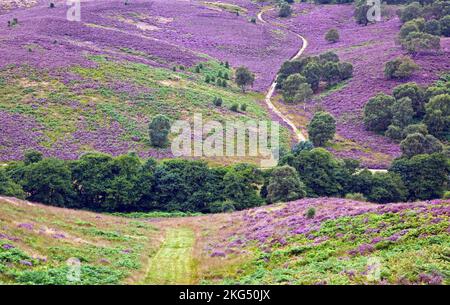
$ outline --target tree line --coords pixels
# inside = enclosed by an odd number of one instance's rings
[[[337,159],[330,152],[307,141],[297,144],[288,152],[284,152],[277,167],[266,170],[262,170],[251,164],[212,167],[203,161],[178,159],[159,161],[152,159],[142,160],[134,153],[113,157],[106,154],[94,152],[84,154],[77,160],[62,160],[54,158],[44,158],[41,153],[34,151],[26,152],[23,160],[12,162],[0,169],[0,195],[13,196],[54,206],[112,212],[151,211],[182,211],[210,213],[240,210],[269,203],[289,201],[306,197],[320,197],[324,196],[357,198],[374,202],[383,203],[411,200],[424,200],[442,197],[447,189],[450,170],[448,155],[444,153],[421,154],[412,156],[405,155],[394,161],[387,173],[373,173],[367,170],[360,170],[358,161],[350,159]]]

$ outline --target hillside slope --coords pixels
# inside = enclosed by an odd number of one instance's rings
[[[232,213],[176,218],[127,218],[49,207],[9,198],[0,197],[0,282],[34,284],[68,284],[68,258],[78,258],[81,264],[80,284],[134,283],[165,284],[226,283],[267,284],[365,284],[381,283],[394,284],[449,284],[450,200],[439,200],[423,202],[381,205],[331,198],[306,199]]]

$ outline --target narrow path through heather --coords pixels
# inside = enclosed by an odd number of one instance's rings
[[[195,234],[191,229],[184,227],[178,228],[171,228],[166,231],[165,239],[160,249],[150,260],[146,277],[144,281],[145,284],[193,284],[195,274],[194,270],[193,249],[195,241]]]

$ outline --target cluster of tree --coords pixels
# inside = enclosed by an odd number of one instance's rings
[[[443,35],[447,37],[450,35],[450,2],[439,0],[438,1],[426,2],[423,3],[415,2],[409,4],[398,12],[398,14],[403,24],[399,34],[399,40],[402,45],[409,53],[414,54],[424,51],[428,52],[431,50],[436,51],[440,50],[440,36]]]
[[[447,75],[433,85],[427,88],[421,87],[414,83],[408,83],[397,86],[393,90],[393,96],[380,93],[368,101],[364,108],[364,122],[367,129],[376,132],[383,133],[387,136],[397,141],[401,141],[401,147],[404,154],[410,156],[418,154],[437,152],[442,151],[443,146],[439,140],[447,142],[450,137],[450,83],[449,76]]]
[[[450,168],[448,156],[442,153],[422,154],[410,157],[404,156],[394,161],[388,172],[382,173],[373,173],[367,170],[359,170],[359,162],[351,159],[337,159],[328,151],[322,148],[315,148],[311,142],[301,142],[281,158],[279,166],[271,169],[262,171],[253,165],[241,164],[225,167],[208,167],[205,162],[176,159],[158,162],[152,159],[143,162],[133,153],[116,157],[98,153],[89,153],[82,156],[77,160],[68,161],[51,158],[42,158],[41,153],[27,152],[23,161],[14,162],[0,169],[0,194],[22,198],[54,206],[112,212],[147,211],[185,211],[210,213],[246,209],[264,204],[294,200],[305,197],[331,196],[336,197],[355,197],[355,193],[370,201],[381,203],[439,198],[443,196],[448,187]]]
[[[283,201],[304,197],[313,197],[330,196],[339,197],[357,193],[362,195],[367,200],[380,203],[396,202],[408,200],[422,200],[442,197],[448,187],[450,168],[448,156],[443,153],[425,154],[417,155],[410,158],[405,156],[394,161],[390,169],[386,172],[377,172],[373,173],[367,170],[359,170],[359,164],[356,160],[347,159],[341,160],[336,158],[329,152],[321,148],[313,148],[312,144],[301,143],[281,159],[280,163],[281,167],[274,169],[262,189],[262,194],[266,197],[268,202]],[[296,170],[297,175],[292,175],[292,169],[286,169],[290,167]],[[285,176],[289,174],[289,179]]]
[[[419,69],[419,67],[410,57],[404,56],[400,56],[390,61],[386,62],[384,69],[384,73],[387,79],[406,79],[410,77],[415,71]]]
[[[0,194],[12,196],[61,207],[88,209],[98,211],[148,211],[153,210],[170,211],[174,210],[187,211],[208,212],[220,210],[221,206],[238,210],[261,205],[263,201],[256,186],[264,183],[261,171],[252,165],[242,164],[226,167],[208,167],[205,162],[176,159],[158,162],[152,159],[143,162],[133,153],[116,157],[99,153],[88,153],[82,156],[78,160],[68,161],[51,158],[43,158],[40,153],[33,151],[26,153],[24,161],[14,162],[0,169]]]
[[[353,74],[353,65],[347,62],[340,62],[338,55],[332,52],[327,52],[317,56],[313,56],[302,58],[298,60],[286,61],[279,70],[277,80],[277,89],[281,89],[284,101],[289,102],[294,102],[303,101],[311,97],[312,93],[318,91],[321,81],[325,82],[330,86],[347,79],[351,78]]]

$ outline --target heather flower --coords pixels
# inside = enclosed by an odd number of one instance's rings
[[[9,244],[6,244],[2,245],[2,248],[6,250],[8,250],[14,248],[14,246]]]
[[[30,223],[22,223],[18,225],[19,228],[23,228],[31,231],[32,229],[33,231],[34,225]]]
[[[215,252],[214,250],[210,256],[213,257],[225,257],[226,255],[223,251],[215,250]]]
[[[20,261],[19,263],[25,266],[33,266],[32,262],[25,260],[20,260]]]

